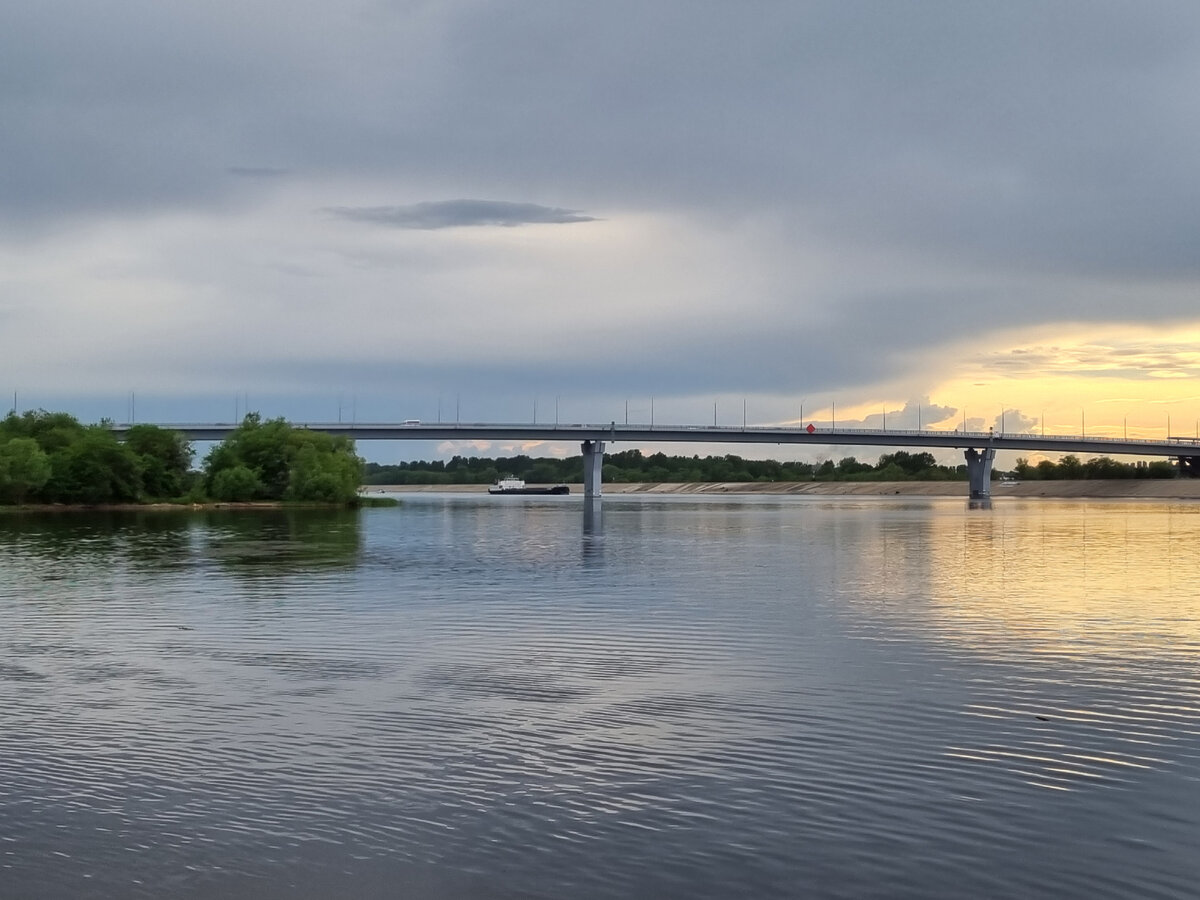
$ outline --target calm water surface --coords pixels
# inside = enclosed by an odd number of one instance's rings
[[[565,897],[1194,897],[1200,874],[1200,504],[1001,500],[989,511],[942,499],[608,497],[599,516],[585,516],[581,499],[416,495],[396,509],[333,512],[0,516],[0,898]]]

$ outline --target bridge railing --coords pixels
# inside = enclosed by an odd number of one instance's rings
[[[929,429],[886,429],[834,427],[821,426],[808,433],[808,426],[756,425],[673,425],[650,423],[569,423],[511,423],[417,422],[409,420],[395,423],[373,422],[295,422],[293,427],[316,430],[399,431],[415,436],[428,431],[463,431],[536,429],[540,431],[561,431],[567,434],[582,431],[618,434],[625,432],[664,432],[679,433],[696,432],[699,440],[705,434],[781,434],[810,437],[815,444],[825,436],[884,435],[900,439],[909,438],[952,437],[980,445],[1007,439],[1033,438],[1047,444],[1087,444],[1099,447],[1106,445],[1141,445],[1160,448],[1165,446],[1200,450],[1200,437],[1170,436],[1158,439],[1056,434],[1050,435],[1021,432],[970,431]],[[185,431],[232,431],[238,423],[162,423],[160,427]],[[113,423],[114,430],[123,431],[132,426]]]

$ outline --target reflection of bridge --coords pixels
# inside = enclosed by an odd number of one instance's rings
[[[788,444],[818,446],[871,446],[964,449],[971,498],[987,498],[995,450],[1008,450],[1113,455],[1160,456],[1178,459],[1182,475],[1200,476],[1200,440],[1189,438],[1168,438],[1163,440],[1117,439],[1095,437],[922,430],[918,431],[779,427],[744,427],[616,424],[596,425],[449,423],[292,423],[296,427],[362,440],[458,440],[580,442],[583,457],[585,496],[595,499],[601,495],[601,470],[605,442],[670,442]],[[158,426],[176,431],[189,440],[216,441],[225,439],[237,428],[237,424],[163,424]],[[129,426],[117,424],[112,429],[121,435]]]

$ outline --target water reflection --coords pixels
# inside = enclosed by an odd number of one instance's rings
[[[264,577],[286,572],[354,567],[361,553],[363,542],[358,509],[322,509],[286,510],[210,511],[204,513],[202,527],[209,537],[204,552],[228,571],[245,576]]]
[[[205,514],[141,523],[0,526],[0,824],[0,895],[45,897],[500,896],[1185,897],[1200,876],[1194,845],[1200,806],[1195,537],[1200,520],[1191,508],[1001,502],[984,515],[957,501],[680,498],[609,498],[599,519],[573,503],[430,496],[348,517],[305,512]]]
[[[855,517],[856,533],[842,535],[842,582],[852,606],[852,628],[865,639],[904,642],[921,650],[920,665],[940,665],[952,659],[965,695],[959,713],[977,722],[972,741],[948,743],[945,758],[992,771],[983,779],[1012,778],[1039,788],[1066,791],[1127,785],[1136,772],[1170,767],[1181,753],[1194,755],[1200,739],[1200,682],[1191,675],[1200,645],[1200,558],[1193,550],[1200,536],[1200,508],[1193,505],[1009,501],[984,515],[906,510],[898,506]]]
[[[27,513],[0,515],[0,550],[10,555],[14,561],[48,581],[69,581],[72,577],[128,567],[152,571],[192,569],[212,561],[228,572],[246,576],[270,575],[290,571],[353,567],[362,551],[360,511],[343,509],[255,509],[251,510],[172,510]]]
[[[601,502],[597,500],[590,501],[586,499],[583,501],[582,520],[582,558],[585,564],[594,564],[602,561],[603,551],[603,530],[602,507]]]

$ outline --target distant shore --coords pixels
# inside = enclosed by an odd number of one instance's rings
[[[966,481],[856,482],[808,482],[647,483],[604,483],[602,492],[607,495],[642,494],[781,494],[835,496],[839,495],[884,496],[888,495],[965,497],[968,489]],[[1200,479],[1176,478],[1170,479],[1058,480],[1044,481],[992,482],[992,499],[1007,497],[1200,499]],[[485,493],[488,485],[370,485],[363,488],[366,493]],[[573,496],[582,493],[582,484],[570,485]]]

